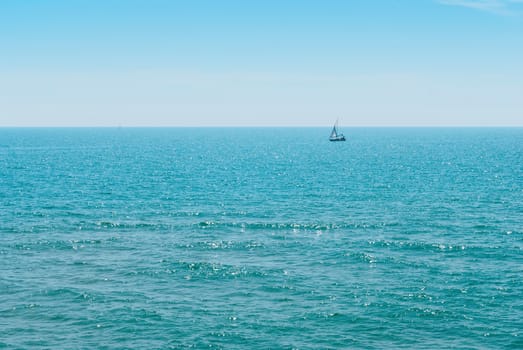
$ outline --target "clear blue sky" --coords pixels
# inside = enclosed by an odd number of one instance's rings
[[[523,125],[523,0],[98,0],[1,0],[0,5],[0,126],[98,126],[274,125],[303,126],[329,125],[338,117],[344,125]]]

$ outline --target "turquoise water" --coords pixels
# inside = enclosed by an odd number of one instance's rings
[[[375,349],[400,348],[523,349],[523,128],[366,128],[344,129],[348,139],[345,143],[328,143],[329,128],[116,129],[0,129],[0,349],[114,349],[118,348],[151,349],[215,348],[234,349],[317,349],[336,348]]]

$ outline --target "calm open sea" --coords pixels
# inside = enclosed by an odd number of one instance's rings
[[[345,128],[347,142],[329,143],[329,128],[169,128],[5,129],[0,129],[0,348],[14,349],[160,349],[197,348],[252,349],[388,349],[393,348],[523,349],[523,128]]]

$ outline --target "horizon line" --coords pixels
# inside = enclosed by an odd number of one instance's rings
[[[17,128],[101,128],[113,129],[133,128],[218,128],[216,129],[223,128],[329,128],[333,125],[330,124],[326,125],[0,125],[0,129]],[[348,128],[522,128],[523,124],[502,124],[496,125],[494,124],[480,125],[418,125],[414,124],[410,125],[396,125],[385,124],[381,125],[342,125],[341,129]]]

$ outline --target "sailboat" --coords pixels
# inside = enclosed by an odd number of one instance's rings
[[[345,136],[341,133],[338,132],[338,120],[336,120],[336,121],[331,132],[329,139],[329,141],[346,141]]]

